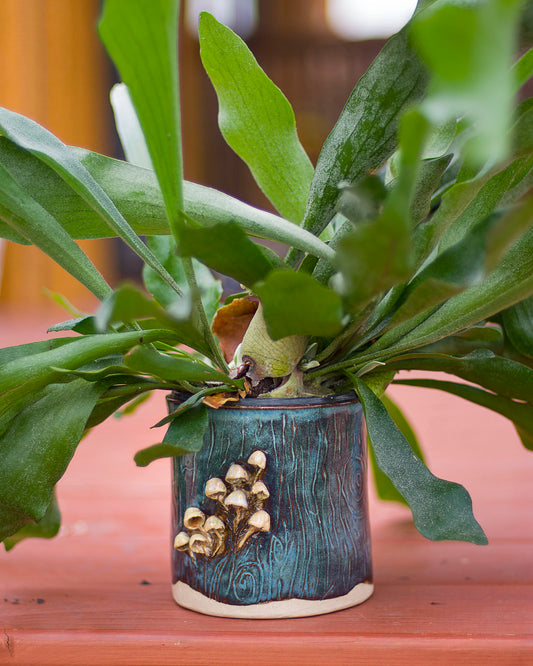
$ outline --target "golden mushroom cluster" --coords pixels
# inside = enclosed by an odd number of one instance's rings
[[[175,536],[174,547],[177,551],[187,552],[195,562],[198,555],[212,558],[232,548],[240,550],[252,535],[262,532],[270,532],[271,523],[269,514],[263,507],[270,494],[266,485],[262,479],[265,473],[267,460],[264,452],[256,449],[245,462],[240,462],[230,465],[224,478],[212,477],[205,484],[205,497],[215,503],[214,515],[208,515],[199,508],[192,506],[186,509],[183,519],[183,529]]]

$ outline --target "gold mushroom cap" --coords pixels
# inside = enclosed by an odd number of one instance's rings
[[[258,510],[252,514],[248,520],[248,529],[240,539],[237,545],[237,549],[241,549],[250,536],[257,532],[268,532],[271,528],[271,523],[270,516],[265,510]]]
[[[205,487],[205,495],[210,499],[222,502],[227,493],[227,487],[221,479],[217,477],[213,477],[206,482]]]
[[[263,481],[255,481],[251,489],[252,495],[256,497],[257,500],[262,501],[266,500],[270,495],[267,487]]]
[[[189,545],[189,549],[192,553],[197,554],[205,555],[209,556],[211,553],[211,541],[209,537],[202,533],[196,532],[190,536]]]
[[[271,526],[271,522],[270,515],[264,510],[258,510],[251,515],[248,521],[249,525],[259,531],[266,532],[270,531]]]
[[[183,519],[183,523],[186,528],[190,530],[194,530],[201,529],[205,521],[205,515],[199,508],[195,507],[189,507],[185,511]]]
[[[217,516],[209,516],[204,525],[204,530],[212,538],[212,550],[211,555],[214,556],[222,552],[225,548],[224,539],[226,528],[225,523]]]
[[[264,452],[259,450],[255,450],[249,457],[247,461],[250,466],[256,467],[261,470],[264,470],[266,467],[266,460],[267,462],[266,456]]]
[[[174,548],[179,551],[184,551],[188,549],[189,545],[189,540],[190,540],[189,536],[186,532],[182,531],[175,536],[174,542]]]
[[[236,464],[232,464],[229,468],[226,474],[225,479],[227,483],[233,487],[239,487],[245,484],[250,481],[250,476],[248,472],[242,465]]]
[[[237,530],[246,510],[248,509],[248,503],[246,493],[242,490],[238,489],[233,491],[225,498],[224,503],[228,508],[233,508],[235,511],[235,515],[233,521],[233,531]]]
[[[219,517],[215,516],[209,516],[206,520],[204,524],[204,530],[208,533],[214,532],[219,534],[223,534],[225,530],[225,525],[223,521]]]
[[[224,503],[226,506],[231,507],[238,509],[248,509],[248,503],[246,495],[243,490],[234,490],[225,498]]]

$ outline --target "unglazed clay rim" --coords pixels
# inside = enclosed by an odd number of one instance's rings
[[[345,595],[329,599],[320,600],[292,599],[266,602],[248,605],[236,605],[228,604],[209,598],[181,581],[177,581],[172,587],[173,597],[178,605],[200,613],[219,617],[249,619],[276,619],[302,617],[325,614],[345,609],[363,603],[372,595],[375,586],[370,582],[363,582],[358,584]]]

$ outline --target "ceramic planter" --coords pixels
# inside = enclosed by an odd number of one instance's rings
[[[366,484],[366,452],[362,407],[352,393],[346,396],[291,400],[247,399],[217,410],[209,409],[209,425],[201,452],[174,459],[173,480],[173,595],[178,604],[203,613],[220,616],[253,618],[298,617],[332,612],[360,603],[368,598],[373,590]]]

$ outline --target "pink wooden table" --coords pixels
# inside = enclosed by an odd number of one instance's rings
[[[489,537],[489,546],[427,541],[415,531],[404,508],[383,503],[370,497],[376,591],[364,605],[325,616],[293,620],[251,621],[205,617],[176,607],[170,596],[169,462],[158,461],[148,468],[137,469],[132,458],[136,450],[159,439],[149,428],[164,410],[163,396],[152,399],[134,417],[109,421],[85,439],[58,490],[64,523],[60,536],[53,541],[25,541],[9,553],[0,552],[0,664],[119,664],[138,665],[161,664],[256,666],[271,664],[498,665],[533,664],[533,517],[533,455],[522,448],[510,424],[493,413],[434,391],[397,387],[391,392],[409,415],[416,415],[415,424],[434,474],[465,484],[473,497],[474,510]],[[56,313],[24,315],[0,310],[0,345],[13,344],[43,336],[46,325],[61,318]]]

